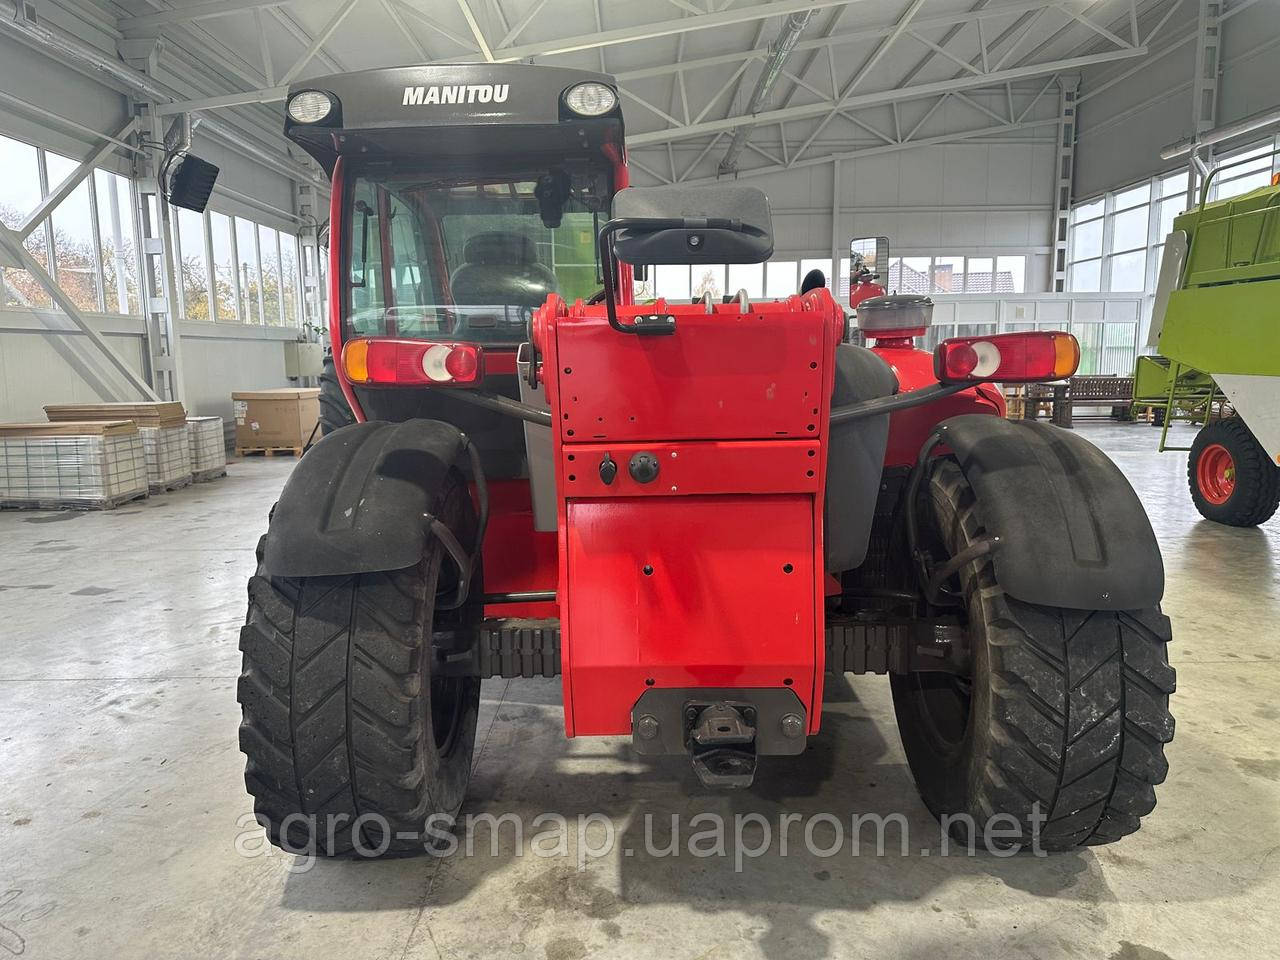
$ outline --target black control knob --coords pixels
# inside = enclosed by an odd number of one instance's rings
[[[607,485],[611,485],[616,477],[618,469],[618,464],[607,451],[599,465],[599,473],[601,481]]]
[[[639,483],[649,483],[657,478],[659,471],[659,462],[654,454],[646,452],[641,452],[633,455],[629,462],[629,473],[634,480]]]

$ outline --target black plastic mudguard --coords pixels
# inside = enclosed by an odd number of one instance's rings
[[[1154,606],[1163,595],[1164,571],[1160,551],[1142,503],[1118,467],[1095,446],[1071,431],[1045,424],[980,415],[962,415],[940,424],[941,441],[954,453],[976,497],[979,515],[988,533],[1004,541],[993,555],[997,579],[1007,594],[1023,602],[1086,610],[1132,610]]]
[[[265,547],[264,564],[271,577],[305,577],[340,575],[401,569],[417,563],[425,551],[427,533],[423,514],[436,512],[447,473],[459,459],[465,444],[464,435],[452,425],[432,420],[412,420],[401,423],[367,422],[345,427],[325,437],[300,460],[284,488],[271,519]]]
[[[824,538],[826,571],[833,574],[856,568],[865,561],[885,457],[890,415],[884,414],[834,425],[829,429],[827,475],[824,511]],[[836,371],[832,401],[833,407],[894,395],[899,390],[898,380],[887,362],[867,348],[850,344],[839,344],[836,353]]]

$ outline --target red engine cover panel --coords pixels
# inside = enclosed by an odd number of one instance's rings
[[[568,569],[573,639],[564,670],[573,680],[570,704],[576,735],[629,734],[630,707],[649,684],[664,687],[793,686],[807,705],[815,679],[817,626],[815,622],[813,501],[808,494],[571,501],[568,506]]]
[[[630,336],[616,332],[598,316],[578,317],[571,314],[557,322],[557,372],[561,394],[561,435],[564,442],[817,437],[823,396],[825,347],[822,326],[813,312],[803,317],[800,298],[788,302],[753,305],[751,313],[741,314],[737,303],[716,305],[711,315],[701,306],[659,304],[646,310],[676,314],[677,332],[669,336]],[[639,309],[620,309],[624,322]],[[787,336],[786,324],[798,335]]]
[[[820,723],[825,577],[822,571],[822,510],[834,351],[843,330],[843,315],[825,289],[781,302],[713,305],[666,305],[618,308],[623,324],[640,312],[668,312],[677,318],[673,335],[635,336],[610,328],[602,306],[568,305],[554,295],[534,317],[534,333],[552,414],[559,510],[561,641],[567,735],[629,734],[631,708],[648,687],[792,687],[807,709],[810,734]],[[658,458],[658,477],[641,484],[627,472],[630,457],[643,451]],[[612,484],[602,481],[599,468],[606,452],[618,466]]]

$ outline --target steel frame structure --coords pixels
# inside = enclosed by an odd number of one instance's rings
[[[813,149],[823,128],[839,117],[890,145],[912,142],[901,129],[898,105],[907,101],[952,99],[1011,126],[1017,122],[1013,83],[1074,72],[1091,65],[1146,57],[1150,37],[1140,38],[1136,28],[1143,0],[1129,0],[1121,22],[1100,23],[1089,16],[1101,3],[1075,10],[1076,0],[1024,0],[996,5],[980,0],[968,10],[929,15],[926,0],[909,0],[895,22],[836,30],[842,14],[863,0],[779,0],[742,5],[704,0],[667,0],[664,9],[678,15],[606,30],[596,4],[596,31],[538,42],[520,42],[530,25],[548,14],[549,0],[532,0],[518,16],[508,12],[513,0],[453,0],[464,27],[442,22],[451,5],[427,13],[419,0],[344,0],[319,32],[310,34],[295,23],[291,33],[305,48],[287,69],[277,70],[264,41],[256,74],[266,82],[261,86],[159,105],[160,115],[268,104],[283,99],[287,82],[304,74],[314,61],[330,70],[347,68],[324,45],[359,4],[376,5],[403,31],[423,59],[433,62],[543,60],[589,50],[598,50],[602,64],[607,48],[662,38],[678,38],[678,60],[616,72],[624,96],[665,125],[629,136],[630,147],[667,147],[674,142],[737,133],[738,151],[746,147],[778,169],[790,168]],[[238,16],[287,22],[293,0],[205,0],[185,7],[121,18],[117,25],[124,35],[195,28],[215,18]],[[750,49],[685,60],[683,39],[689,34],[750,23],[760,26]],[[735,111],[733,101],[757,62],[791,84],[779,108]],[[759,44],[766,21],[796,13],[820,14],[832,12],[820,35],[797,39],[782,58],[773,44]],[[884,89],[863,92],[891,50],[897,59],[908,45],[924,57],[903,78]],[[778,157],[750,143],[751,132],[773,124],[781,130],[785,156]],[[849,78],[840,83],[836,51],[874,42]],[[928,63],[940,57],[958,66],[954,77],[931,83],[911,82]],[[856,110],[881,106],[893,110],[894,133],[887,135],[856,115]],[[670,104],[664,108],[634,85],[655,77],[672,78]],[[1008,118],[969,96],[968,92],[988,89],[1005,92]],[[816,123],[796,151],[789,150],[785,126],[798,120]],[[1069,32],[1077,49],[1071,56],[1038,56],[1051,43]],[[643,158],[639,168],[666,182],[686,179],[691,171],[656,172],[651,158]],[[958,56],[954,41],[966,31],[976,35],[978,56]],[[704,104],[690,107],[690,88],[712,91]],[[827,63],[829,78],[808,77],[815,63]],[[795,72],[787,69],[788,58],[808,54],[805,64]],[[430,47],[412,27],[429,27]],[[819,99],[810,103],[790,103],[800,93]],[[977,127],[970,136],[984,136],[992,131]],[[1041,40],[1035,47],[1023,46],[1033,35]],[[1054,19],[1058,24],[1047,37],[1043,34]],[[936,39],[927,35],[939,29],[946,31]],[[1154,0],[1149,10],[1171,1]]]
[[[593,0],[594,32],[529,41],[529,27],[554,14],[555,0],[443,0],[428,9],[423,0],[342,0],[318,28],[304,26],[302,0],[198,0],[173,7],[170,0],[144,0],[143,10],[114,18],[100,12],[102,30],[116,38],[123,61],[113,59],[8,1],[0,4],[0,29],[122,89],[136,102],[130,128],[102,139],[94,160],[124,145],[135,154],[135,226],[142,250],[141,293],[151,349],[149,382],[128,374],[129,387],[145,394],[181,395],[177,306],[168,218],[149,151],[129,142],[139,130],[157,143],[168,119],[195,114],[221,141],[297,183],[296,214],[320,218],[326,186],[311,166],[272,148],[278,135],[266,106],[284,99],[288,84],[313,72],[340,72],[353,68],[330,48],[341,28],[364,9],[381,11],[425,62],[550,60],[591,50],[608,72],[607,51],[663,38],[675,40],[676,58],[614,71],[625,99],[659,127],[637,129],[628,137],[633,168],[660,183],[699,182],[722,176],[751,177],[831,163],[833,183],[839,187],[842,161],[922,147],[1012,135],[1057,125],[1059,152],[1055,194],[1054,247],[1064,244],[1062,225],[1070,200],[1070,143],[1063,144],[1066,86],[1083,67],[1148,59],[1152,42],[1187,0],[1059,0],[978,0],[962,11],[931,12],[928,0],[906,0],[889,23],[850,22],[865,0],[672,0],[646,6],[653,20],[621,27],[607,27],[600,0]],[[1220,0],[1202,0],[1199,30],[1173,45],[1199,38],[1196,102],[1212,101],[1213,71],[1200,62],[1213,55],[1210,28],[1258,0],[1246,0],[1224,12]],[[688,37],[745,25],[755,26],[748,48],[686,58]],[[0,235],[8,261],[22,263],[21,241],[75,186],[60,184],[18,230]],[[258,49],[238,49],[209,28],[232,16],[252,22]],[[32,271],[76,325],[88,333],[89,326],[56,289],[56,265]],[[961,106],[976,118],[971,125],[938,133],[934,119],[946,104]],[[304,283],[304,312],[313,322],[320,317],[321,294],[314,271]],[[181,90],[161,66],[162,52],[200,77]],[[298,45],[287,59],[268,42],[267,24]],[[319,262],[315,230],[303,228],[301,257]],[[832,257],[838,256],[839,190],[832,201]],[[940,80],[920,76],[940,61],[955,69]],[[115,370],[124,375],[123,362],[89,334]],[[1042,106],[1056,83],[1062,88],[1056,112]],[[654,96],[654,80],[669,80],[669,92]],[[835,123],[842,132],[827,141],[821,135]],[[1106,23],[1095,16],[1105,7],[1114,14]],[[1138,23],[1159,18],[1143,36]],[[1120,72],[1113,84],[1141,67]]]

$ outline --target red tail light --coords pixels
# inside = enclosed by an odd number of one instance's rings
[[[1074,336],[1061,332],[1029,332],[1001,334],[982,337],[951,338],[939,343],[934,356],[935,375],[942,382],[981,382],[985,381],[1032,382],[1062,379],[1076,373],[1080,358],[1079,344]]]
[[[343,368],[350,382],[361,384],[417,385],[473,383],[481,379],[482,353],[480,347],[469,344],[454,344],[390,338],[358,338],[347,342],[342,350]]]

